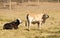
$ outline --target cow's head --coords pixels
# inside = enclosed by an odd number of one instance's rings
[[[46,19],[49,18],[49,15],[45,14],[44,13],[42,19],[43,19],[42,23],[45,23]]]
[[[17,24],[18,25],[22,23],[21,19],[17,18],[15,21]]]

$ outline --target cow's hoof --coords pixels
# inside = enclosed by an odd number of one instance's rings
[[[31,30],[27,29],[25,30],[29,31]]]
[[[28,28],[27,31],[30,31]]]

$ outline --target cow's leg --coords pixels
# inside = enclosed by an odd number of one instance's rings
[[[30,27],[30,23],[28,21],[28,30],[30,30],[29,25]]]
[[[41,29],[42,22],[38,22],[38,29]]]
[[[31,22],[29,21],[28,21],[28,32],[30,29]]]
[[[14,29],[18,29],[18,26],[14,26]]]
[[[26,21],[25,21],[25,25],[26,27],[28,22]]]
[[[42,22],[40,22],[40,30],[41,28]]]
[[[29,31],[29,27],[30,23],[28,18],[26,24],[26,25],[28,28]]]
[[[37,21],[38,27],[39,30],[40,25],[39,21],[38,23]]]

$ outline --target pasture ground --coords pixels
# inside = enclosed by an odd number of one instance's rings
[[[17,5],[12,8],[15,8],[11,10],[7,9],[0,9],[0,38],[60,38],[60,3],[48,3],[42,2],[44,3],[39,3],[39,5],[35,4],[37,5],[32,5],[28,4],[24,5],[23,4],[21,5]],[[31,27],[30,25],[30,31],[25,30],[28,28],[25,26],[26,14],[27,13],[41,13],[44,12],[48,14],[50,16],[48,20],[47,20],[45,24],[42,25],[40,30],[36,30],[39,28],[37,28],[37,24],[33,25],[33,23]],[[14,29],[12,30],[3,30],[3,26],[6,22],[10,22],[16,19],[17,18],[22,18],[20,19],[24,22],[20,25],[19,24],[19,29],[15,30]],[[43,10],[44,10],[45,11],[43,11]]]

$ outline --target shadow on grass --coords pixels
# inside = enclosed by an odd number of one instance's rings
[[[60,36],[58,35],[50,35],[46,36],[46,38],[60,38]]]
[[[27,29],[23,29],[29,31],[40,31],[37,29],[29,29],[31,30]]]
[[[46,38],[43,36],[35,36],[35,38]]]
[[[23,30],[30,31],[39,31],[37,32],[42,33],[45,32],[40,29],[33,29],[27,30],[29,29],[25,29]]]
[[[30,31],[29,29],[25,29],[23,30]]]
[[[59,33],[60,35],[60,30],[56,31],[45,31],[48,33]]]

